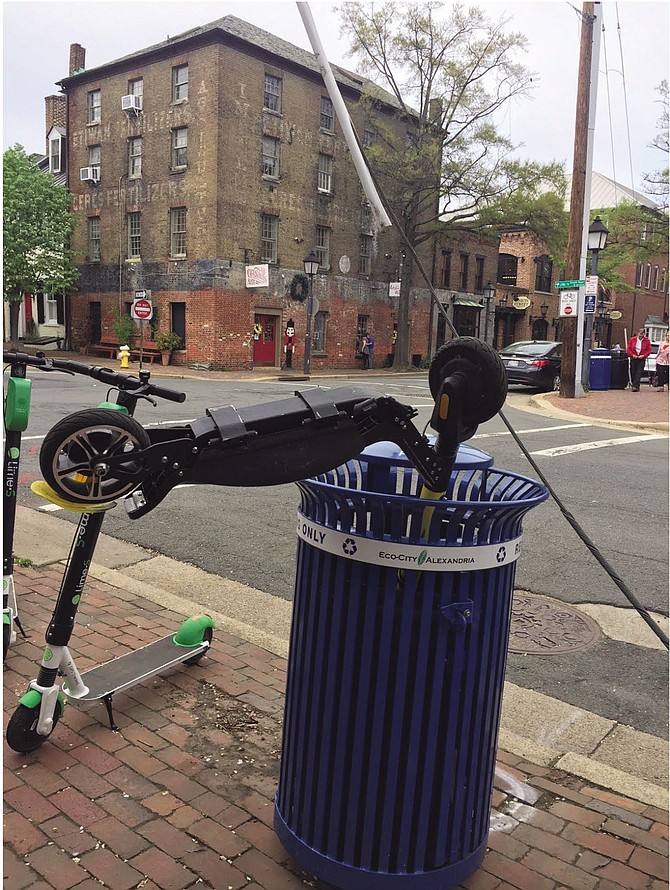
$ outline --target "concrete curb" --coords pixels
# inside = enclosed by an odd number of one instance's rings
[[[550,403],[548,408],[547,403],[552,393],[540,393],[528,397],[530,406],[538,413],[548,416],[593,424],[606,427],[611,427],[626,430],[634,429],[652,432],[669,432],[670,424],[665,422],[648,422],[613,420],[585,415],[570,411],[566,411]]]

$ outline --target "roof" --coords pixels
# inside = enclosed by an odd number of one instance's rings
[[[223,34],[230,36],[317,74],[321,77],[320,67],[314,54],[232,15],[229,15],[209,23],[189,30],[156,44],[91,69],[87,69],[58,81],[59,85],[68,85],[85,76],[101,74],[111,66],[117,67],[132,62],[136,62],[148,55],[179,48],[201,37],[212,35],[215,39]],[[394,96],[370,81],[335,65],[331,65],[335,79],[342,85],[349,87],[359,93],[365,88],[371,90],[375,97],[394,107],[398,107],[398,103]]]
[[[659,206],[647,196],[628,187],[600,173],[593,171],[591,183],[590,210],[618,207],[620,203],[629,202],[651,209],[662,210]],[[572,174],[566,176],[568,184],[565,209],[569,211]]]

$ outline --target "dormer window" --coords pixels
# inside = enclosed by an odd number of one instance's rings
[[[64,172],[65,166],[65,159],[64,155],[65,149],[65,133],[59,128],[53,128],[50,133],[48,139],[49,171],[53,174],[59,174]]]

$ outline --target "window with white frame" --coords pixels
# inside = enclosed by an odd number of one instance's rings
[[[279,178],[279,139],[272,137],[264,136],[262,142],[262,172],[264,176],[269,176],[275,178]]]
[[[320,153],[318,157],[318,192],[332,193],[332,179],[333,157]]]
[[[643,278],[643,264],[639,262],[636,266],[635,285],[637,287],[641,287]]]
[[[175,257],[182,257],[186,256],[186,207],[179,207],[170,209],[170,256]]]
[[[128,258],[140,258],[141,254],[141,212],[132,212],[127,214],[128,246]]]
[[[658,265],[655,265],[653,275],[653,289],[658,291],[659,281],[659,275],[660,271]]]
[[[324,311],[318,311],[314,317],[313,324],[313,339],[312,348],[314,353],[326,353],[327,313]]]
[[[64,158],[63,154],[64,146],[64,139],[63,135],[60,131],[54,130],[49,137],[49,169],[51,173],[56,174],[64,172]]]
[[[44,312],[45,310],[44,324],[50,326],[54,326],[58,324],[58,302],[56,296],[46,293],[48,294],[44,294]]]
[[[372,265],[373,235],[361,234],[360,239],[359,270],[359,274],[364,275],[371,275]]]
[[[132,179],[141,177],[142,171],[142,137],[133,137],[128,140],[128,177]]]
[[[171,132],[172,145],[171,154],[171,170],[181,170],[187,168],[187,145],[188,127],[175,128]]]
[[[277,249],[278,237],[278,217],[270,214],[261,214],[261,261],[267,263],[277,263],[277,259],[278,253]]]
[[[87,123],[92,124],[99,123],[101,120],[101,93],[100,89],[87,92]]]
[[[281,103],[282,81],[280,77],[265,73],[264,80],[264,90],[263,107],[268,110],[279,113],[281,112]]]
[[[324,270],[330,270],[330,238],[331,232],[330,227],[316,226],[316,254],[319,260],[319,267]]]
[[[143,78],[135,78],[128,81],[128,95],[132,95],[138,97],[143,97]]]
[[[651,264],[646,265],[645,275],[644,288],[649,289],[651,285],[652,268]]]
[[[89,146],[88,151],[88,165],[96,169],[98,177],[100,176],[101,152],[101,145],[95,145],[93,146]]]
[[[172,67],[172,102],[182,101],[188,98],[188,64]]]
[[[334,132],[334,111],[332,101],[327,97],[321,97],[320,118],[320,128],[328,132]]]
[[[90,217],[87,219],[88,237],[88,260],[91,262],[99,262],[101,257],[100,248],[100,217]]]

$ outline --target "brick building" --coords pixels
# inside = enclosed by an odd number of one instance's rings
[[[288,319],[294,320],[297,345],[293,367],[302,363],[306,322],[306,303],[292,298],[305,256],[315,248],[321,264],[313,285],[318,308],[313,321],[312,367],[357,367],[356,341],[367,329],[375,335],[377,364],[393,351],[397,298],[389,296],[389,285],[402,275],[402,252],[397,234],[389,228],[375,235],[357,175],[313,55],[232,16],[226,17],[87,72],[83,47],[72,45],[69,76],[60,82],[66,109],[68,183],[79,224],[72,239],[82,277],[71,297],[70,330],[74,347],[112,337],[116,314],[128,312],[136,290],[151,290],[159,330],[172,329],[183,338],[185,349],[173,355],[173,363],[209,362],[218,369],[282,364],[282,337]],[[413,290],[410,347],[416,361],[427,354],[436,329],[426,288]],[[366,81],[341,69],[335,69],[336,79],[363,144],[376,137],[360,99]],[[394,98],[377,90],[376,112],[399,128]],[[470,274],[459,280],[459,291],[473,294],[477,291],[479,263],[473,255]],[[245,275],[249,266],[268,266],[267,286],[249,287]],[[494,274],[498,244],[485,238],[485,281]],[[421,248],[425,267],[434,265],[435,246],[430,242]]]

